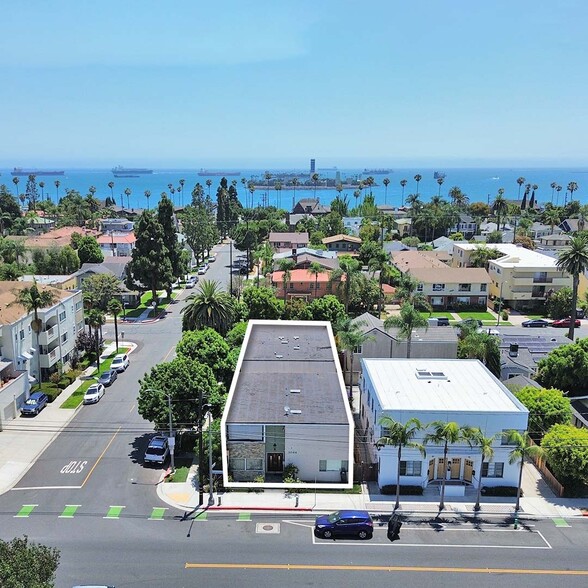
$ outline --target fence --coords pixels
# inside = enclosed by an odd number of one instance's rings
[[[533,457],[532,460],[536,468],[540,471],[543,478],[547,484],[551,489],[558,497],[562,497],[564,494],[564,487],[556,478],[548,468],[543,458],[539,456],[540,457]],[[531,445],[536,445],[532,440],[531,441]]]

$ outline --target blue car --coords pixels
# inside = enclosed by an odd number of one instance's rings
[[[355,536],[361,539],[370,539],[373,535],[373,522],[368,512],[360,510],[342,510],[326,515],[321,515],[316,518],[314,532],[315,536],[327,539],[344,536]]]
[[[21,409],[21,415],[38,415],[41,410],[47,405],[49,399],[46,393],[39,392],[33,392],[30,396],[25,402]]]

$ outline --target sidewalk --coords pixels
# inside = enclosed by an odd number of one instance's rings
[[[183,511],[206,510],[212,511],[235,510],[255,511],[328,512],[343,509],[354,509],[367,510],[372,513],[392,513],[395,502],[395,495],[381,495],[375,481],[362,485],[362,494],[327,493],[308,491],[299,494],[289,493],[285,490],[266,489],[261,492],[251,492],[235,491],[214,493],[214,506],[208,506],[209,494],[204,494],[203,507],[198,508],[197,467],[193,467],[186,483],[166,483],[162,481],[156,488],[160,499],[169,505]],[[554,496],[532,465],[526,463],[523,480],[524,496],[521,500],[520,517],[572,517],[583,516],[582,507],[588,508],[588,499],[561,499]],[[431,497],[406,496],[401,498],[401,513],[407,515],[438,515],[439,500],[431,502]],[[481,515],[514,515],[515,498],[481,497]],[[449,516],[474,515],[474,502],[454,497],[446,497],[444,515]]]
[[[18,417],[3,424],[3,430],[0,434],[0,494],[4,493],[17,484],[44,451],[73,418],[82,405],[75,409],[65,409],[59,408],[81,385],[95,369],[95,365],[89,367],[51,403],[46,406],[39,415],[29,418]],[[107,356],[115,350],[114,341],[104,349],[101,357]],[[130,346],[129,354],[136,348],[136,344],[126,341],[119,341],[119,346]]]

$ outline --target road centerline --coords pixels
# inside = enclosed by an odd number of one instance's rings
[[[121,430],[121,426],[119,426],[117,430],[113,435],[93,466],[92,467],[84,480],[81,485],[81,488],[83,488],[108,449],[113,442],[115,438]]]

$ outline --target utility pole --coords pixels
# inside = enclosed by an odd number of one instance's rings
[[[212,429],[211,431],[212,419],[211,407],[209,404],[208,409],[208,440],[209,462],[209,495],[208,506],[214,506],[213,483],[213,476],[212,471],[213,467],[212,452]]]
[[[175,446],[175,438],[173,437],[172,420],[171,399],[171,395],[167,394],[168,405],[169,421],[169,435],[168,444],[170,449],[171,469],[173,473],[175,470],[174,454]]]
[[[199,435],[199,452],[198,471],[199,501],[198,505],[201,506],[203,505],[203,473],[202,466],[204,459],[202,431],[202,390],[200,387],[199,394],[198,421]]]
[[[233,244],[232,240],[229,235],[230,245],[230,295],[232,298],[233,294]]]

